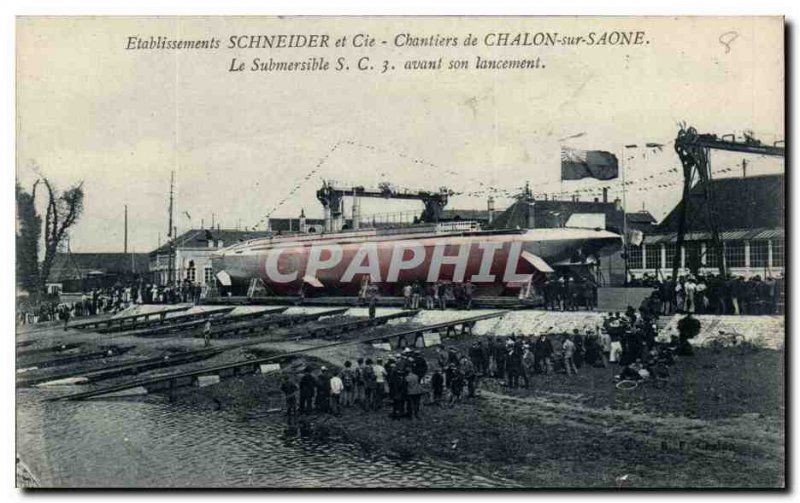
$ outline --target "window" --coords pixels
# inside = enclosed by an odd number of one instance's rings
[[[631,269],[640,269],[643,267],[642,260],[642,248],[639,246],[628,246],[628,267]]]
[[[195,282],[196,278],[196,268],[194,262],[195,261],[190,261],[186,272],[186,279],[190,281],[191,282]]]
[[[782,239],[772,240],[772,267],[784,267],[784,240]]]
[[[206,266],[204,269],[204,283],[207,284],[213,284],[215,279],[213,272],[213,268],[210,266]]]
[[[768,246],[768,241],[764,240],[750,241],[750,267],[756,268],[757,267],[762,268],[768,266],[768,255],[769,251]]]
[[[645,251],[646,257],[646,265],[648,269],[662,269],[661,258],[661,244],[651,244],[646,246]]]
[[[705,265],[708,267],[719,267],[718,255],[716,254],[718,253],[714,246],[713,242],[710,241],[706,242],[705,255]]]
[[[676,254],[676,243],[666,243],[664,246],[666,251],[665,268],[671,269],[673,266],[673,261]],[[681,265],[679,262],[679,266]]]
[[[218,240],[217,242],[217,246],[218,248],[222,248],[224,243],[222,240]]]
[[[730,268],[739,267],[745,267],[745,247],[743,241],[730,241],[724,243],[725,249],[725,254],[726,266]]]

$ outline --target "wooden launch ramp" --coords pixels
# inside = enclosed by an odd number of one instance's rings
[[[476,316],[468,317],[435,324],[403,329],[388,334],[335,342],[283,353],[263,358],[240,361],[212,367],[150,378],[145,378],[87,391],[45,399],[46,401],[67,400],[82,400],[92,398],[130,396],[168,390],[186,386],[197,385],[203,380],[215,382],[228,377],[257,374],[278,369],[268,367],[264,369],[264,365],[293,356],[336,346],[384,341],[415,339],[424,333],[472,326],[479,321],[502,316],[508,311],[499,311]],[[392,317],[409,316],[417,313],[417,311],[404,311],[384,316],[351,322],[355,327],[362,328],[384,324]],[[228,346],[224,349],[264,343],[260,340]],[[298,331],[299,336],[308,336],[308,330]]]
[[[236,343],[167,355],[146,358],[89,369],[67,371],[46,376],[17,378],[17,386],[77,384],[87,384],[126,375],[134,375],[154,369],[169,367],[195,362],[215,356],[227,350],[261,344],[267,342],[273,342],[271,334]],[[304,338],[325,337],[357,329],[382,325],[393,319],[415,315],[417,311],[405,311],[381,316],[372,319],[364,318],[349,319],[319,326],[304,327],[279,336],[283,339],[288,338],[296,341]],[[303,316],[302,321],[294,320],[293,324],[313,322],[321,317],[342,314],[343,308],[314,312],[312,317]],[[237,334],[263,333],[271,327],[263,325],[252,326],[247,325],[245,333],[237,330]]]

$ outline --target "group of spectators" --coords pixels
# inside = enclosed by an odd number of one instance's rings
[[[17,323],[21,325],[54,321],[62,319],[64,310],[70,308],[66,304],[53,301],[51,302],[41,302],[34,306],[24,306],[18,304],[16,316]]]
[[[314,372],[310,366],[306,366],[299,380],[290,373],[285,374],[281,387],[286,401],[286,411],[289,418],[316,413],[341,414],[343,409],[358,408],[365,412],[382,411],[388,402],[391,406],[390,417],[394,419],[419,419],[423,396],[428,396],[427,405],[445,405],[445,388],[448,392],[447,403],[451,405],[461,400],[464,393],[474,397],[477,383],[477,372],[471,361],[454,350],[442,361],[432,368],[420,351],[407,348],[401,352],[385,359],[357,359],[355,365],[350,361],[345,361],[341,370],[329,369],[324,366]]]
[[[759,274],[747,279],[741,276],[699,275],[678,276],[677,280],[667,279],[659,279],[654,276],[646,274],[640,278],[634,277],[628,282],[628,286],[653,288],[660,303],[661,314],[672,314],[676,312],[707,314],[755,315],[768,314],[780,314],[784,289],[784,280],[782,276],[775,278],[768,276],[763,280]]]
[[[134,304],[157,304],[198,303],[204,295],[203,286],[186,280],[177,287],[150,284],[141,282],[124,285],[118,284],[112,287],[93,289],[82,294],[80,299],[73,302],[46,301],[26,307],[20,306],[17,313],[17,323],[22,324],[28,324],[49,321],[67,321],[72,318],[105,314],[114,314]]]
[[[539,287],[544,301],[544,308],[548,310],[569,311],[573,311],[581,309],[590,310],[596,309],[597,301],[597,283],[587,278],[580,278],[576,279],[571,276],[561,276],[549,275],[543,284]]]
[[[83,294],[79,300],[72,302],[44,301],[39,303],[35,306],[20,309],[18,313],[18,323],[27,324],[54,321],[67,321],[71,318],[89,316],[108,313],[115,313],[127,307],[132,301],[132,293],[136,292],[135,287],[116,287],[110,288],[93,289],[89,292]]]
[[[386,359],[358,359],[355,364],[347,360],[340,370],[323,367],[315,371],[307,365],[299,379],[286,372],[281,388],[285,396],[287,414],[290,418],[313,413],[341,414],[343,409],[358,408],[364,411],[379,411],[391,402],[391,418],[420,418],[420,406],[424,396],[428,397],[426,405],[452,405],[461,401],[464,396],[474,397],[480,378],[499,379],[510,389],[533,387],[535,376],[557,373],[573,375],[586,368],[606,368],[613,364],[620,366],[616,380],[667,379],[675,354],[692,355],[689,340],[699,332],[700,324],[690,314],[678,323],[680,338],[666,342],[658,342],[656,321],[659,313],[645,306],[638,310],[630,306],[624,313],[608,313],[600,326],[575,329],[570,333],[555,333],[552,326],[546,334],[535,335],[486,336],[473,342],[464,354],[454,346],[436,346],[430,364],[420,351],[409,348]]]
[[[505,338],[488,336],[472,344],[469,351],[469,357],[481,375],[502,379],[509,388],[531,387],[535,374],[563,373],[567,375],[575,375],[584,367],[606,368],[612,363],[620,365],[623,369],[622,374],[632,365],[652,366],[672,363],[670,354],[677,346],[670,349],[669,345],[661,345],[656,342],[656,330],[655,319],[646,312],[636,311],[631,307],[624,313],[610,313],[604,317],[603,326],[586,328],[582,331],[574,328],[571,333],[552,333],[535,336],[514,334]],[[657,375],[664,375],[664,370],[660,369]]]
[[[402,289],[404,304],[404,309],[419,309],[424,298],[424,308],[428,310],[437,309],[445,310],[449,305],[461,309],[471,309],[476,288],[474,284],[469,281],[461,283],[438,281],[434,283],[415,282],[405,285]]]
[[[448,306],[468,310],[472,308],[476,286],[469,280],[462,283],[458,282],[441,281],[426,283],[419,281],[405,284],[401,289],[404,309],[421,309],[432,310],[436,309],[445,310]],[[370,316],[373,317],[379,294],[379,288],[366,277],[361,286],[359,293],[359,304],[366,304],[370,310]]]

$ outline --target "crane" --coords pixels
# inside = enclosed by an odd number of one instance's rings
[[[343,214],[343,202],[345,197],[349,196],[354,198],[354,212],[353,225],[356,230],[358,226],[358,199],[363,197],[408,200],[421,200],[425,207],[421,217],[422,222],[438,222],[441,218],[443,210],[447,204],[449,197],[455,193],[446,187],[440,187],[438,191],[424,190],[401,190],[388,183],[380,183],[377,188],[366,188],[362,186],[349,187],[340,185],[333,181],[323,181],[323,185],[316,194],[324,209],[326,231],[335,231],[340,227],[339,222]]]
[[[716,219],[711,181],[711,169],[709,155],[710,149],[739,152],[756,155],[763,155],[785,157],[785,148],[777,145],[764,145],[750,134],[744,134],[744,141],[737,141],[734,135],[724,135],[720,138],[713,134],[699,134],[694,127],[682,127],[678,133],[674,143],[675,150],[681,162],[683,170],[683,184],[682,203],[679,211],[676,251],[673,260],[672,279],[676,280],[680,263],[680,251],[684,244],[687,210],[692,186],[696,176],[703,189],[702,197],[705,206],[707,223],[711,233],[711,243],[721,275],[726,276],[723,248]]]

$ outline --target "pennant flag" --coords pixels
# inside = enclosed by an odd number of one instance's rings
[[[562,147],[561,154],[561,175],[562,180],[578,180],[591,177],[600,180],[608,180],[618,177],[618,161],[615,155],[611,153],[603,151],[587,151]]]

